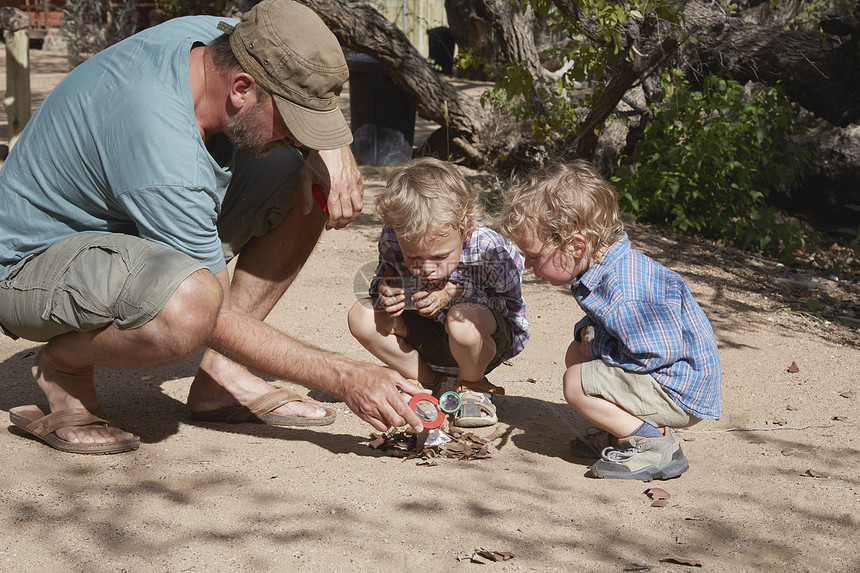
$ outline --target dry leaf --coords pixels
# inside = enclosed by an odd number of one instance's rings
[[[840,393],[840,396],[849,399],[853,398],[855,394],[855,392],[851,390]]]
[[[836,421],[847,421],[847,417],[843,416],[834,416],[832,419]]]
[[[467,433],[462,435],[462,439],[467,439],[479,444],[484,444],[488,442],[488,440],[477,435],[472,433]]]
[[[689,566],[692,567],[702,567],[702,563],[697,561],[685,558],[673,557],[658,560],[664,563],[669,563]]]
[[[792,373],[798,373],[800,370],[797,364],[793,361],[789,367],[788,366],[787,372]]]
[[[489,442],[495,441],[495,440],[504,435],[505,431],[501,428],[497,426],[492,431],[485,439]]]
[[[667,500],[671,498],[671,495],[665,490],[661,488],[656,487],[652,488],[648,488],[643,492],[650,498],[656,500]]]
[[[823,478],[828,477],[824,474],[811,469],[808,469],[802,476],[804,477]]]
[[[452,443],[447,443],[441,446],[441,449],[444,451],[462,453],[467,451],[467,444],[459,442],[454,442]]]
[[[622,571],[627,572],[647,571],[654,568],[654,566],[647,564],[634,563],[622,569]]]
[[[507,552],[494,551],[479,549],[475,551],[479,556],[483,557],[491,561],[497,562],[511,560],[514,556],[514,554]]]
[[[665,507],[669,505],[668,501],[664,499],[659,499],[657,500],[652,502],[651,507]]]
[[[464,554],[466,555],[456,556],[458,561],[468,560],[474,563],[485,564],[491,562],[497,562],[511,560],[515,555],[509,552],[492,551],[479,548],[470,553]]]
[[[463,555],[457,556],[458,563],[459,561],[467,560],[473,563],[485,564],[489,562],[488,561],[474,552]]]
[[[529,378],[528,377],[527,382],[534,384],[537,383],[537,380],[533,378]]]
[[[418,465],[429,467],[437,465],[432,461],[438,458],[453,458],[463,460],[485,459],[490,457],[488,442],[493,439],[492,435],[485,438],[470,433],[462,434],[455,432],[448,434],[452,440],[443,444],[434,446],[418,445],[418,435],[396,429],[392,429],[380,435],[371,432],[370,447],[405,460],[419,459]]]

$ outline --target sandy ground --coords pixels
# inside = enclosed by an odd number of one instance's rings
[[[368,447],[371,430],[332,395],[311,389],[309,394],[340,412],[334,425],[312,430],[194,423],[187,417],[184,402],[197,359],[145,369],[97,371],[97,384],[111,421],[143,437],[139,451],[113,456],[78,456],[57,452],[3,423],[0,439],[0,571],[136,572],[285,571],[816,571],[860,571],[860,461],[858,347],[857,285],[794,273],[766,261],[665,236],[638,225],[629,231],[634,245],[686,277],[718,334],[724,378],[724,418],[678,434],[691,467],[680,479],[652,484],[587,478],[587,464],[568,455],[568,443],[585,424],[564,402],[560,387],[564,351],[580,313],[568,291],[543,284],[527,273],[524,289],[534,335],[523,354],[493,372],[492,382],[505,386],[509,395],[496,399],[504,435],[493,442],[490,458],[470,461],[440,459],[434,467],[396,458]],[[371,359],[346,329],[346,312],[363,286],[360,266],[374,260],[379,220],[369,212],[345,230],[327,232],[299,278],[269,318],[270,324],[304,341],[359,359]],[[28,372],[37,343],[0,339],[0,418],[16,405],[44,402]],[[825,320],[797,310],[797,300],[831,300],[834,318]],[[466,557],[480,548],[514,555],[508,560],[479,566]],[[365,169],[368,197],[382,188],[384,169]],[[672,495],[665,507],[652,507],[645,489],[659,486]],[[41,56],[40,63],[60,77],[64,59]],[[33,91],[51,89],[37,79]]]

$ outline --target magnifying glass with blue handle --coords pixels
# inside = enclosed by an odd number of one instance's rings
[[[432,394],[426,393],[420,393],[413,396],[410,401],[409,405],[421,420],[424,428],[429,430],[438,428],[443,424],[446,414],[453,414],[460,410],[462,403],[462,399],[458,393],[449,391],[444,393],[437,399]]]

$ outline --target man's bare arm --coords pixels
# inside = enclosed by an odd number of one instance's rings
[[[344,356],[313,347],[288,336],[265,323],[233,307],[230,303],[228,275],[226,270],[216,275],[225,293],[223,306],[208,344],[214,350],[252,370],[326,390],[342,398],[353,412],[378,430],[383,431],[393,426],[411,425],[417,432],[423,429],[420,420],[399,391],[413,395],[421,390],[394,371],[371,364],[355,361]]]

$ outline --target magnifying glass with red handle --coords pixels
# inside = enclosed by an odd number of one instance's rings
[[[409,405],[421,420],[424,428],[429,430],[438,428],[443,424],[446,414],[453,414],[460,410],[462,403],[462,399],[458,393],[449,391],[444,393],[437,399],[432,394],[426,393],[420,393],[413,396],[410,401]]]

